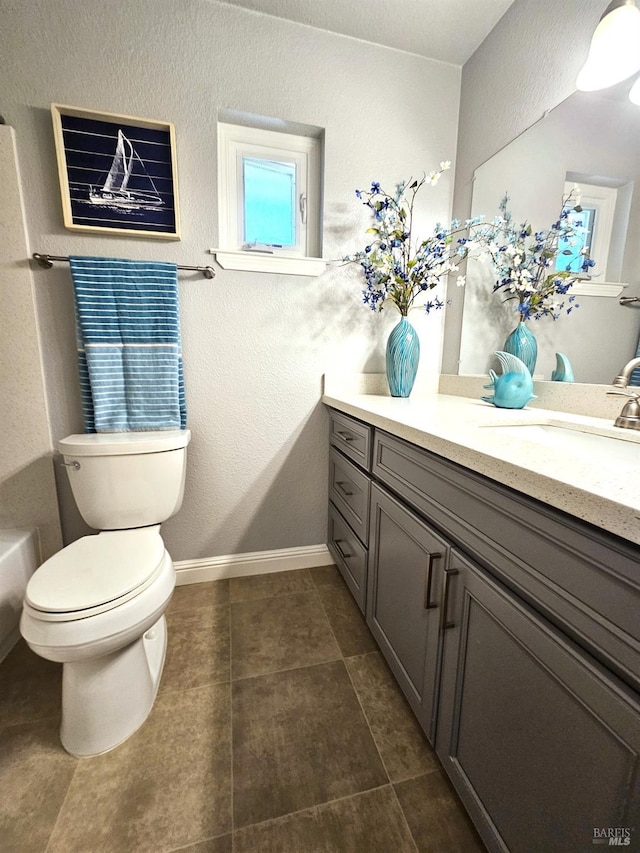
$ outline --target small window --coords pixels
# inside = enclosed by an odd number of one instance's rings
[[[271,254],[283,257],[320,257],[320,138],[219,122],[219,186],[220,248],[228,250]]]

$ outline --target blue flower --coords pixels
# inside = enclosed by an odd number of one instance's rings
[[[380,193],[381,189],[380,183],[376,182],[372,182],[371,187],[371,193],[376,194]]]

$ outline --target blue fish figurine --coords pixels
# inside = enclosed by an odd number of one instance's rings
[[[488,371],[491,382],[483,387],[494,391],[493,395],[481,396],[482,400],[501,408],[520,409],[537,396],[533,392],[533,382],[530,372],[524,363],[514,355],[503,351],[498,351],[494,353],[502,367],[502,375],[498,375],[492,370]]]

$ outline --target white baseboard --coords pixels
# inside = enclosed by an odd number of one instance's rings
[[[178,586],[222,579],[333,565],[334,560],[325,544],[249,553],[175,562],[176,582]]]

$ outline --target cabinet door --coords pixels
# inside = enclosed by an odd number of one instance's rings
[[[444,540],[425,523],[377,485],[372,484],[369,569],[367,601],[367,623],[429,739],[434,742],[438,664],[439,627],[438,622],[442,569],[447,557],[448,548]]]
[[[490,850],[515,853],[572,852],[591,849],[595,833],[607,828],[629,830],[633,846],[640,831],[640,698],[616,680],[562,634],[456,551],[452,550],[444,594],[445,630],[440,706],[436,751]]]

